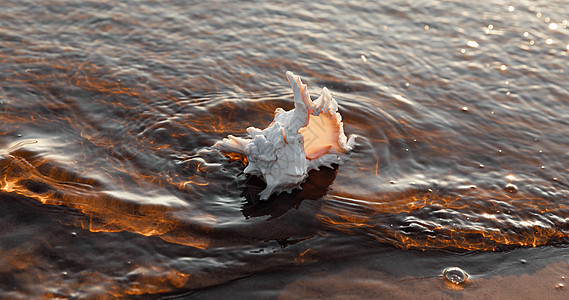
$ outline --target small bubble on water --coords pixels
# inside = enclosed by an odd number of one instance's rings
[[[502,150],[500,149],[499,148],[498,153],[502,153]]]
[[[558,179],[555,177],[553,177],[553,181],[557,181]]]
[[[515,7],[513,6],[509,6],[508,9],[509,12],[514,12],[515,11]]]
[[[68,272],[64,271],[61,273],[62,276],[67,277],[68,276]]]
[[[479,168],[484,168],[484,165],[483,164],[479,164]]]
[[[547,39],[546,40],[546,44],[550,45],[553,44],[553,39],[549,38]]]
[[[425,25],[424,28],[424,30],[429,30],[430,27],[427,25]]]
[[[22,134],[17,134],[17,137],[22,137]]]
[[[545,166],[542,166],[539,168],[544,169],[545,169]]]
[[[558,289],[564,288],[564,284],[563,283],[559,283],[555,286],[557,290]]]
[[[525,264],[527,263],[527,260],[523,259],[522,260],[521,258],[520,263]]]
[[[390,181],[391,184],[395,184],[397,182],[393,181]]]
[[[518,189],[516,185],[510,183],[505,186],[505,189],[507,192],[514,193],[518,191]]]
[[[558,28],[558,24],[556,23],[552,23],[549,25],[549,29],[552,30],[554,30]]]
[[[74,237],[78,236],[77,235],[76,232],[71,232],[71,236]]]
[[[529,37],[529,31],[528,33],[527,31],[523,33],[524,37]]]
[[[466,49],[461,49],[460,51],[463,55],[466,51]]]
[[[464,112],[468,111],[468,107],[464,106],[463,108],[462,106],[462,111],[466,111]]]
[[[549,17],[545,17],[544,20],[545,22],[549,23],[551,20],[551,18]]]
[[[408,150],[406,147],[405,152],[409,152],[409,148]]]
[[[361,54],[363,55],[360,56],[363,62],[367,62],[368,61],[365,55]]]
[[[469,276],[466,272],[461,269],[457,267],[449,267],[444,270],[443,274],[443,278],[448,281],[454,284],[459,285],[464,284]]]
[[[506,71],[508,68],[508,66],[504,64],[503,63],[500,67],[500,68],[502,71]]]

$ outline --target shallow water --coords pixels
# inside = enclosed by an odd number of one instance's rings
[[[144,296],[214,298],[221,297],[296,298],[337,296],[407,298],[420,294],[430,298],[479,298],[485,295],[567,297],[567,288],[559,285],[569,273],[569,175],[569,17],[565,14],[568,1],[487,1],[466,4],[458,1],[289,2],[86,1],[3,1],[0,5],[0,206],[0,298],[58,297],[71,298]],[[289,69],[302,77],[314,97],[326,85],[340,104],[346,134],[358,134],[357,145],[340,167],[313,172],[301,190],[271,198],[266,204],[253,201],[261,183],[240,174],[245,167],[241,157],[223,155],[209,147],[227,134],[244,135],[246,126],[264,127],[271,121],[275,107],[292,108],[292,94],[283,74]],[[465,286],[449,286],[441,277],[444,267],[460,267],[471,275]]]

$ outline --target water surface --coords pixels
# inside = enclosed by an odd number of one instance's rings
[[[0,296],[10,298],[108,298],[141,295],[155,297],[224,297],[292,298],[343,295],[359,297],[407,298],[419,294],[432,298],[478,298],[482,295],[543,295],[565,298],[568,290],[558,285],[569,273],[566,247],[569,243],[569,125],[569,19],[565,13],[568,1],[485,1],[467,4],[457,1],[310,2],[214,1],[4,1],[0,5],[0,177],[2,216],[0,220]],[[302,190],[272,198],[266,203],[253,203],[260,182],[242,175],[243,157],[221,154],[210,146],[229,134],[244,136],[246,126],[265,127],[271,122],[275,107],[293,109],[292,95],[283,73],[289,70],[301,75],[314,97],[326,85],[340,104],[346,134],[358,134],[356,147],[339,167],[312,173]],[[448,286],[441,278],[443,268],[459,266],[472,276],[465,287]],[[539,279],[539,287],[528,291],[525,287]]]

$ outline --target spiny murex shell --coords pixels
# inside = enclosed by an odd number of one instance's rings
[[[348,140],[343,129],[342,117],[338,112],[338,104],[325,86],[321,95],[317,100],[311,101],[306,85],[302,83],[300,77],[289,71],[286,74],[294,94],[294,109],[286,111],[281,108],[276,108],[273,122],[264,131],[254,127],[246,128],[251,138],[241,138],[230,135],[226,138],[216,143],[214,147],[224,152],[233,152],[245,155],[248,160],[248,164],[243,173],[260,176],[268,185],[259,195],[262,200],[268,199],[271,194],[286,191],[290,193],[294,188],[300,188],[300,184],[306,179],[310,170],[317,169],[321,166],[331,167],[331,165],[341,163],[341,155],[352,149],[355,143],[356,136],[352,134]]]

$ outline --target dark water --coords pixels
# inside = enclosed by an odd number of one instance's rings
[[[3,0],[0,4],[0,202],[0,298],[106,298],[138,296],[150,298],[328,298],[332,296],[362,298],[432,298],[530,297],[567,298],[564,282],[569,273],[569,28],[568,1],[381,1],[234,2],[212,1],[39,1]],[[359,134],[356,147],[340,167],[312,173],[303,190],[275,197],[266,203],[251,203],[259,183],[239,174],[245,167],[239,156],[224,156],[209,146],[229,134],[244,135],[246,126],[267,127],[276,107],[293,108],[292,97],[284,73],[289,70],[301,75],[314,96],[326,85],[339,103],[347,134]],[[457,266],[471,274],[464,288],[443,282],[442,269]]]

